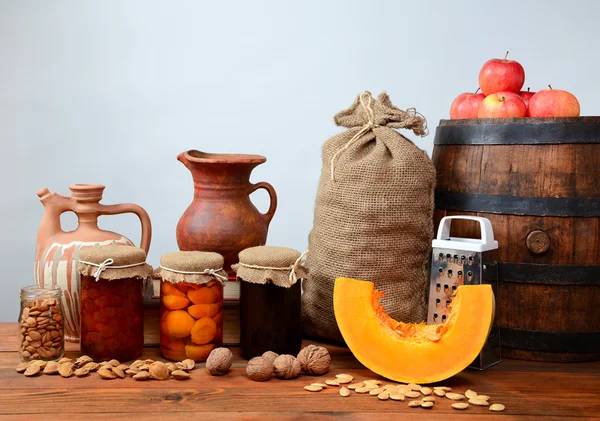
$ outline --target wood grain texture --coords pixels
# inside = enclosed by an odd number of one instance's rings
[[[439,127],[446,127],[444,133],[458,141],[472,144],[436,144],[434,150],[433,159],[437,174],[437,191],[445,195],[460,194],[501,196],[505,198],[518,198],[525,205],[530,198],[550,199],[589,200],[600,200],[600,118],[596,117],[550,119],[442,120]],[[463,207],[450,209],[436,203],[435,227],[446,215],[475,215],[488,218],[492,222],[499,249],[489,253],[489,258],[500,263],[548,265],[551,270],[554,265],[569,266],[600,267],[600,217],[575,215],[563,216],[520,215],[477,209],[474,202],[465,203]],[[575,285],[575,277],[569,286],[571,272],[566,272],[561,285],[551,284],[552,276],[537,283],[517,281],[500,277],[497,308],[500,327],[547,332],[596,332],[595,343],[600,342],[600,312],[597,307],[600,297],[600,284],[588,278],[588,285]],[[503,355],[518,358],[552,361],[576,361],[600,359],[597,345],[572,352],[547,352],[540,349],[507,347],[508,343],[504,343]],[[507,143],[524,133],[535,133],[555,144],[498,144],[499,134],[504,135]],[[451,236],[478,238],[480,234],[476,223],[462,222],[454,225]],[[461,135],[480,133],[480,137],[461,140]],[[493,137],[496,144],[476,144],[484,142],[486,136]],[[539,243],[533,244],[530,234],[537,231]],[[596,135],[590,135],[589,128],[595,128]],[[470,126],[486,126],[475,130]],[[569,137],[561,138],[567,132]]]
[[[0,352],[0,417],[6,419],[32,420],[52,414],[56,419],[87,419],[92,420],[129,418],[135,420],[156,417],[160,419],[191,419],[197,417],[218,420],[246,419],[283,420],[326,420],[342,418],[352,420],[391,420],[404,416],[416,420],[488,420],[494,417],[500,420],[597,420],[600,413],[600,363],[568,364],[532,363],[514,360],[507,360],[486,371],[465,371],[443,383],[458,391],[464,391],[469,388],[491,396],[491,401],[503,403],[507,409],[502,413],[491,413],[487,408],[471,407],[463,412],[453,410],[448,399],[439,397],[433,409],[409,408],[406,402],[380,401],[375,397],[353,394],[347,398],[340,397],[335,386],[317,394],[303,391],[303,386],[317,380],[322,380],[343,372],[352,374],[356,379],[383,379],[363,367],[345,347],[326,345],[332,356],[332,366],[329,374],[319,377],[304,376],[293,380],[272,379],[266,382],[253,382],[245,376],[246,361],[242,359],[239,348],[232,348],[234,362],[230,374],[220,377],[211,377],[204,369],[204,364],[199,364],[188,381],[175,380],[138,382],[131,379],[105,381],[94,374],[85,378],[65,378],[43,375],[33,378],[27,378],[15,372],[18,357],[16,352]],[[6,338],[14,334],[15,324],[2,324],[0,328],[0,337]],[[159,359],[159,349],[153,347],[144,349],[143,358]],[[69,351],[67,356],[76,357],[79,352]],[[305,341],[304,346],[315,342]]]

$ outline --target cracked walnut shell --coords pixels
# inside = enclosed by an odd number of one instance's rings
[[[285,354],[286,355],[281,355],[276,358],[273,363],[274,369],[274,375],[278,378],[287,379],[291,379],[295,378],[300,374],[301,366],[300,362],[295,357],[291,355]]]
[[[209,373],[214,376],[218,376],[226,374],[229,370],[232,364],[233,360],[233,356],[231,351],[226,348],[220,347],[212,350],[207,359],[206,364],[206,368]]]
[[[328,372],[331,361],[330,355],[327,349],[323,347],[314,345],[309,345],[301,350],[297,357],[301,365],[301,372],[310,375],[320,375]]]

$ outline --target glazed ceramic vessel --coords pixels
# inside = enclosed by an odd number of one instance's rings
[[[191,171],[194,185],[194,199],[179,221],[177,228],[177,242],[181,251],[210,251],[220,253],[225,258],[224,269],[232,275],[231,265],[238,262],[238,253],[247,248],[266,244],[269,225],[277,208],[277,197],[274,189],[268,182],[250,183],[250,176],[253,169],[267,160],[264,156],[243,154],[218,154],[206,153],[194,150],[179,154],[178,159]],[[250,194],[259,189],[266,189],[271,199],[269,210],[264,214],[259,211],[250,200]]]
[[[65,323],[65,339],[70,342],[78,342],[80,337],[80,278],[77,268],[79,255],[81,248],[107,245],[134,245],[127,237],[113,232],[100,229],[97,222],[99,216],[132,213],[137,215],[142,224],[141,248],[148,252],[151,239],[151,223],[148,215],[144,209],[134,204],[103,205],[99,203],[105,187],[101,185],[85,184],[70,185],[71,197],[63,196],[44,188],[37,193],[45,209],[38,233],[36,258],[34,268],[36,284],[42,287],[58,284],[63,290],[63,307]],[[62,230],[60,220],[61,213],[73,211],[78,216],[78,226],[74,231],[66,232]]]

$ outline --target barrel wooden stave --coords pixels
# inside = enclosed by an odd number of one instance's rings
[[[600,218],[596,216],[578,217],[570,207],[561,202],[552,212],[567,212],[569,216],[552,216],[528,215],[526,201],[538,197],[542,203],[556,199],[571,199],[570,204],[589,198],[600,198],[600,142],[588,143],[578,141],[574,143],[535,144],[435,144],[433,159],[437,174],[437,191],[449,196],[463,197],[466,202],[482,195],[509,200],[522,197],[524,214],[496,213],[492,208],[481,213],[480,209],[460,210],[445,209],[436,202],[436,227],[443,216],[460,214],[485,216],[492,222],[499,249],[489,255],[503,264],[523,266],[553,265],[561,275],[559,279],[543,279],[538,283],[522,280],[502,279],[502,270],[499,271],[498,308],[497,322],[507,333],[507,341],[503,340],[503,353],[504,357],[548,361],[584,361],[600,359],[597,343],[588,346],[589,341],[599,341],[600,321],[600,285],[597,280],[587,279],[582,286],[577,279],[569,279],[570,265],[586,268],[600,268]],[[537,230],[543,232],[536,238],[550,241],[548,250],[540,255],[530,251],[527,245],[528,234]],[[477,237],[479,234],[477,224],[467,222],[453,225],[452,236]],[[486,124],[480,121],[442,121],[440,125]],[[582,345],[581,349],[569,348],[567,341]],[[529,341],[527,349],[518,348],[519,341]],[[557,347],[561,352],[548,352],[545,348]],[[600,135],[600,119],[593,118],[597,128]],[[518,126],[509,133],[518,137]],[[537,334],[540,338],[539,347],[535,340]],[[535,245],[529,244],[535,252]]]

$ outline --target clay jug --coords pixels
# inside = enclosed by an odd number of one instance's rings
[[[137,214],[142,226],[141,248],[148,252],[151,239],[151,223],[148,215],[144,209],[134,204],[103,205],[99,203],[105,186],[100,185],[77,184],[69,186],[72,194],[69,198],[43,188],[37,193],[45,209],[38,233],[36,261],[34,266],[36,284],[40,286],[51,285],[59,285],[63,290],[63,312],[66,341],[78,342],[80,337],[80,298],[78,264],[79,255],[82,248],[105,245],[133,245],[132,241],[120,234],[100,229],[97,223],[98,216],[131,213]],[[62,230],[60,220],[61,213],[73,211],[78,216],[78,227],[69,233]]]
[[[228,273],[233,274],[231,265],[238,262],[238,253],[247,248],[266,244],[268,228],[277,206],[277,198],[275,190],[269,183],[263,182],[253,184],[249,181],[252,170],[266,161],[265,156],[241,154],[218,154],[206,153],[195,150],[180,153],[177,158],[191,171],[194,185],[194,197],[191,204],[184,213],[177,226],[177,242],[181,251],[208,251],[220,253],[225,259],[224,268]],[[270,197],[270,207],[265,214],[260,213],[250,199],[250,194],[261,188],[267,190]]]

